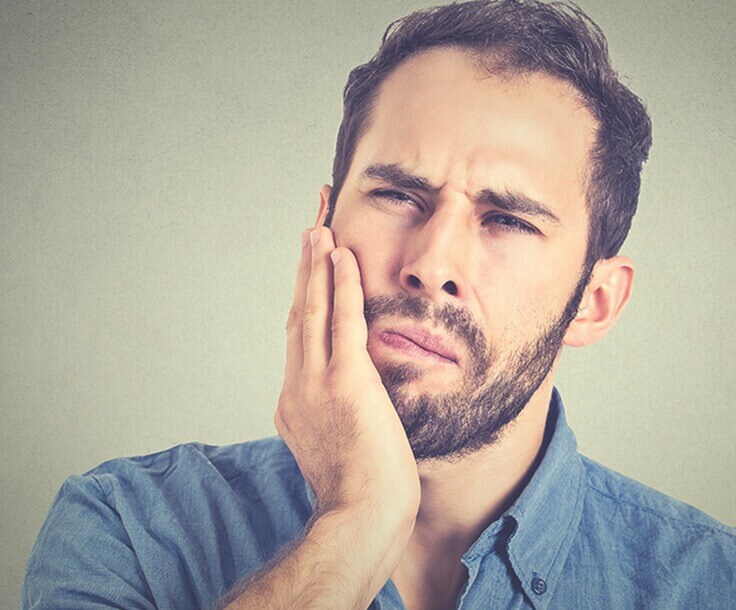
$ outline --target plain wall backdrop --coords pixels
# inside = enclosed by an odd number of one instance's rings
[[[315,222],[319,186],[330,182],[335,140],[341,116],[341,95],[349,70],[374,54],[387,23],[431,2],[324,0],[313,2],[3,2],[0,13],[0,433],[2,441],[0,516],[0,607],[16,607],[27,556],[55,494],[67,476],[85,471],[110,458],[154,452],[189,440],[225,445],[275,434],[272,419],[282,381],[285,352],[285,323],[292,296],[301,230]],[[732,525],[736,524],[734,395],[736,184],[736,6],[734,2],[586,0],[580,4],[606,32],[615,67],[647,105],[654,123],[654,147],[645,170],[639,211],[623,251],[637,263],[634,297],[611,335],[592,347],[566,350],[557,379],[581,452]]]

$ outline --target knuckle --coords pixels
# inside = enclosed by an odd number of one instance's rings
[[[346,320],[344,316],[336,316],[334,314],[331,323],[331,328],[333,339],[342,339],[348,334],[350,325],[348,320]]]
[[[283,438],[288,432],[288,428],[282,414],[281,410],[277,408],[274,414],[274,425],[279,436]]]
[[[312,324],[304,323],[302,330],[302,334],[303,340],[305,344],[311,343],[312,339],[314,339],[316,335],[316,331]]]
[[[301,316],[301,310],[295,305],[291,307],[288,315],[285,328],[288,333],[297,327],[298,327]]]
[[[313,318],[319,315],[323,308],[319,304],[313,303],[307,303],[304,308],[303,313],[305,318]]]

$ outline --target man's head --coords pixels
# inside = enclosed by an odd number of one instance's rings
[[[352,71],[345,89],[345,113],[338,137],[332,188],[323,189],[321,219],[334,230],[337,242],[355,251],[361,268],[369,330],[368,349],[395,404],[418,459],[461,456],[494,441],[504,426],[518,415],[553,368],[562,344],[586,345],[606,333],[629,298],[632,270],[629,260],[615,256],[628,231],[638,196],[640,170],[650,144],[650,122],[639,100],[619,83],[610,67],[602,34],[577,10],[531,2],[473,2],[422,11],[391,25],[375,58]],[[439,336],[453,354],[451,359],[435,361],[402,348],[400,336],[417,332]],[[585,298],[585,315],[578,316],[579,304]]]
[[[597,121],[596,139],[591,151],[586,183],[590,227],[587,260],[593,262],[616,255],[628,234],[638,201],[641,169],[651,145],[651,123],[641,101],[620,82],[610,63],[604,34],[582,11],[571,5],[525,0],[484,1],[480,0],[417,11],[389,25],[379,50],[370,61],[352,70],[344,90],[344,113],[338,136],[333,167],[333,184],[326,223],[329,227],[343,185],[351,165],[357,142],[370,126],[372,110],[383,82],[405,60],[430,48],[452,46],[467,49],[489,73],[510,78],[538,72],[546,73],[572,85]]]

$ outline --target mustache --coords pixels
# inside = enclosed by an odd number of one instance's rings
[[[428,322],[443,329],[450,335],[467,345],[472,359],[476,362],[486,362],[489,357],[489,350],[487,341],[479,326],[467,311],[448,303],[438,307],[428,300],[416,296],[401,294],[397,295],[379,295],[365,299],[364,314],[368,328],[379,318],[389,316],[395,316],[423,322]]]

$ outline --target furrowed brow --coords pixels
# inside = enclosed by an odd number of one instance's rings
[[[361,174],[361,178],[371,178],[383,181],[396,187],[409,190],[418,190],[435,193],[439,190],[431,184],[429,180],[421,176],[415,175],[396,164],[373,164],[364,169]]]
[[[542,218],[555,225],[562,225],[559,217],[544,204],[520,193],[516,193],[491,189],[482,189],[476,197],[476,203],[492,205],[509,212]],[[437,194],[440,189],[436,187],[426,178],[414,174],[397,164],[372,164],[364,169],[360,176],[363,179],[370,178],[382,181],[397,188],[422,191]]]
[[[524,215],[542,218],[555,225],[561,225],[560,218],[544,204],[519,193],[513,193],[497,191],[492,189],[483,189],[478,195],[476,199],[478,203],[489,204],[507,211]]]

